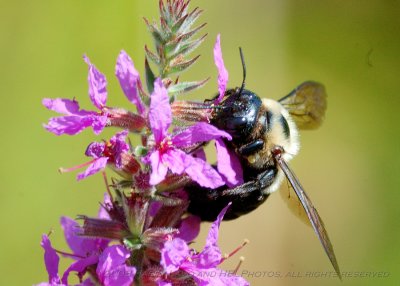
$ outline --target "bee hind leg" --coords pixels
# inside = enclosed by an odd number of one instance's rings
[[[198,185],[187,186],[185,189],[189,195],[190,204],[188,210],[191,213],[200,217],[204,221],[214,221],[222,209],[230,202],[232,202],[232,204],[225,215],[223,220],[231,220],[248,213],[255,209],[266,200],[269,194],[265,194],[263,190],[273,183],[275,177],[277,172],[275,168],[271,168],[263,172],[253,179],[233,188],[227,188],[227,186],[223,186],[215,189],[204,188]]]

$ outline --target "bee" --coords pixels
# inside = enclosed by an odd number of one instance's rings
[[[243,171],[244,184],[231,188],[224,186],[214,189],[207,189],[195,184],[186,187],[190,202],[188,209],[190,213],[197,215],[204,221],[213,221],[222,209],[230,202],[233,202],[223,219],[232,220],[252,211],[262,204],[273,192],[277,191],[285,178],[293,189],[312,227],[315,232],[339,277],[340,272],[333,248],[322,220],[295,174],[287,163],[299,152],[298,129],[315,129],[321,125],[326,109],[326,93],[323,85],[313,81],[304,82],[278,101],[266,98],[262,99],[255,93],[245,88],[246,69],[242,52],[240,48],[243,71],[243,81],[241,87],[227,90],[222,100],[214,110],[211,117],[211,124],[228,133],[232,136],[232,140],[225,142],[229,149],[233,150],[239,158]]]

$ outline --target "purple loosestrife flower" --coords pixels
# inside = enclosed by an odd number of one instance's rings
[[[113,245],[104,250],[104,251],[99,258],[99,261],[96,270],[96,274],[97,274],[101,284],[105,286],[130,286],[134,279],[136,272],[136,268],[132,266],[127,266],[126,263],[127,260],[130,256],[130,251],[121,245]]]
[[[229,187],[232,187],[243,183],[243,171],[239,159],[235,153],[228,149],[222,139],[216,139],[217,159],[217,165],[219,173],[222,175],[226,183]],[[222,54],[220,39],[220,34],[218,34],[214,47],[214,61],[218,71],[218,85],[219,95],[213,104],[217,104],[223,100],[225,94],[229,76],[228,72],[225,67]]]
[[[223,260],[221,252],[217,244],[220,224],[225,214],[231,203],[229,203],[220,213],[215,221],[210,228],[204,249],[199,253],[193,253],[185,241],[179,238],[175,238],[172,240],[165,243],[161,253],[161,259],[160,263],[166,273],[171,274],[177,271],[183,270],[192,276],[198,285],[249,285],[249,283],[242,278],[217,268],[218,265],[222,263]]]
[[[129,149],[129,145],[125,141],[128,134],[128,131],[125,130],[118,133],[111,138],[109,142],[94,142],[89,145],[86,150],[85,155],[94,159],[86,163],[67,169],[60,168],[60,172],[68,172],[89,165],[87,169],[82,173],[78,174],[77,181],[99,172],[105,168],[107,164],[111,164],[118,169],[123,169],[125,165],[124,159],[124,155],[128,153]],[[135,162],[135,158],[130,158],[129,162],[129,166],[132,170],[131,171],[137,170],[140,167],[136,161],[136,168],[134,168]]]
[[[179,148],[190,147],[197,143],[211,140],[222,137],[227,138],[229,141],[232,137],[227,133],[207,123],[201,122],[189,127],[178,134],[172,135],[167,132],[172,122],[172,114],[167,91],[162,82],[161,79],[157,79],[154,84],[154,90],[151,96],[151,101],[149,111],[149,120],[152,131],[154,135],[154,147],[144,159],[145,163],[150,163],[152,168],[150,179],[150,184],[155,185],[159,183],[166,177],[168,170],[176,174],[186,173],[192,179],[204,187],[214,188],[223,185],[224,183],[221,177],[209,164],[202,160],[187,154]]]
[[[71,100],[58,98],[54,99],[45,98],[42,102],[46,108],[64,115],[59,117],[54,117],[49,120],[48,124],[44,126],[47,130],[57,135],[67,134],[72,135],[78,134],[86,128],[91,127],[96,135],[102,132],[107,123],[108,114],[105,108],[107,97],[107,92],[106,88],[107,82],[105,76],[97,70],[95,66],[90,62],[88,58],[84,56],[85,61],[89,67],[88,81],[89,85],[89,96],[93,104],[101,112],[83,110],[80,109],[79,104],[75,99]]]
[[[68,285],[68,277],[71,272],[76,272],[81,279],[83,277],[90,266],[96,266],[96,274],[103,286],[117,286],[124,285],[128,286],[132,284],[137,268],[126,265],[126,261],[130,256],[130,252],[121,245],[116,245],[108,246],[110,240],[98,238],[88,238],[80,236],[80,227],[75,221],[67,217],[61,217],[61,225],[64,231],[65,238],[73,253],[69,254],[64,253],[62,254],[75,260],[64,273],[61,279],[58,274],[59,256],[53,248],[47,235],[43,235],[41,244],[45,251],[44,255],[46,268],[49,275],[49,283],[43,283],[38,285]],[[110,219],[108,213],[101,207],[97,216],[102,219]],[[85,286],[94,285],[89,278],[79,285]],[[104,200],[104,205],[110,204],[110,197],[105,193]]]
[[[118,56],[117,63],[115,69],[115,74],[119,81],[121,88],[128,99],[132,103],[137,107],[138,112],[141,116],[145,116],[146,108],[140,96],[138,91],[138,87],[141,86],[140,76],[138,72],[135,68],[132,60],[126,52],[123,49]]]
[[[43,235],[42,238],[41,245],[45,252],[44,255],[45,264],[49,277],[49,283],[52,284],[59,284],[61,281],[59,275],[58,277],[59,257],[55,251],[52,247],[51,243],[47,235]]]
[[[61,280],[63,285],[68,285],[68,277],[71,272],[77,272],[78,274],[83,276],[89,266],[97,264],[100,255],[110,242],[108,239],[94,238],[88,238],[80,236],[79,233],[80,227],[78,223],[70,218],[61,216],[60,223],[64,232],[65,239],[67,243],[72,251],[72,254],[64,254],[67,256],[75,260],[64,273]],[[44,260],[47,266],[47,261],[54,264],[56,260],[54,254],[57,255],[53,249],[48,246],[45,249],[45,258],[47,252],[51,259]],[[97,217],[104,219],[109,219],[108,213],[101,206]],[[108,204],[110,200],[109,194],[105,194],[103,204]],[[42,240],[42,244],[50,244],[50,241]],[[51,272],[48,267],[49,276]],[[86,284],[90,286],[94,284]],[[52,274],[53,278],[54,274]]]
[[[214,60],[218,70],[218,85],[219,95],[215,102],[217,105],[222,100],[225,94],[226,89],[229,76],[228,72],[225,67],[222,55],[222,53],[220,41],[220,34],[218,34],[217,37],[214,47]]]
[[[130,286],[134,279],[136,272],[136,267],[126,265],[126,261],[130,257],[130,253],[126,248],[121,245],[113,245],[106,248],[100,253],[90,255],[86,258],[82,258],[71,264],[64,274],[62,279],[60,279],[58,273],[59,261],[59,257],[55,250],[52,247],[47,235],[43,235],[42,242],[41,244],[45,251],[45,255],[44,256],[46,268],[49,275],[49,283],[43,283],[37,284],[42,286],[47,285],[51,286],[56,285],[64,286],[68,285],[68,274],[73,271],[77,272],[80,277],[84,275],[89,266],[97,264],[96,271],[97,276],[102,284],[105,286]],[[84,286],[95,285],[89,278],[76,286]]]
[[[228,187],[233,187],[239,185],[243,183],[243,172],[240,160],[236,154],[232,150],[227,148],[223,140],[221,139],[216,139],[215,144],[217,152],[217,167],[218,171],[222,176],[224,180]]]
[[[70,257],[76,260],[76,261],[72,263],[64,273],[62,280],[63,284],[68,284],[68,277],[70,272],[74,271],[78,273],[84,272],[87,267],[91,265],[94,265],[98,262],[100,253],[108,246],[109,240],[105,239],[95,238],[86,238],[78,235],[77,233],[80,227],[78,223],[71,219],[67,217],[62,217],[60,222],[62,227],[64,231],[65,238],[69,246],[73,253]]]
[[[49,239],[47,235],[43,235],[42,238],[41,245],[45,252],[44,255],[45,266],[49,276],[49,283],[45,282],[35,285],[38,286],[56,286],[54,285],[62,286],[66,286],[71,284],[63,283],[62,282],[58,274],[59,262],[59,256],[53,248]],[[94,285],[89,278],[78,284],[75,286],[94,286]]]
[[[180,238],[189,243],[190,242],[194,241],[194,240],[198,235],[200,231],[200,226],[201,220],[198,216],[192,215],[191,215],[181,220],[181,224],[180,222],[179,233],[175,236],[179,238]]]

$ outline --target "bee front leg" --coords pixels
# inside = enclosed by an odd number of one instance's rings
[[[262,150],[264,146],[264,142],[262,139],[258,139],[258,140],[253,141],[245,145],[243,145],[238,149],[238,153],[242,156],[248,156],[257,152],[258,151]]]

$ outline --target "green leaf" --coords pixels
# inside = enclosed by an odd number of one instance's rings
[[[208,23],[205,23],[200,26],[186,33],[179,36],[165,44],[165,50],[167,55],[171,54],[172,53],[176,53],[176,50],[179,49],[180,45],[185,43],[187,41],[205,26]]]
[[[154,74],[148,62],[147,58],[145,58],[145,68],[146,82],[147,88],[149,93],[152,93],[154,88],[155,75]]]
[[[170,96],[174,96],[189,92],[190,91],[200,88],[206,84],[209,80],[211,78],[207,78],[207,79],[201,81],[191,82],[184,82],[173,85],[168,88],[168,93]]]
[[[145,18],[143,18],[146,24],[149,31],[152,35],[157,47],[164,43],[164,40],[163,35],[155,25],[156,24],[151,24],[147,19],[147,18],[143,17]]]
[[[148,49],[147,45],[145,45],[145,47],[146,57],[150,59],[152,62],[158,66],[160,65],[160,58],[155,54]]]
[[[163,0],[159,0],[159,7],[160,17],[166,19],[170,18],[169,17],[169,16],[165,8],[164,2]]]
[[[205,35],[198,39],[188,43],[180,46],[179,48],[175,53],[168,57],[171,61],[179,56],[184,56],[188,54],[197,48],[204,40],[208,34],[205,34]]]
[[[163,33],[163,39],[166,40],[170,39],[173,35],[170,28],[169,27],[165,19],[163,18],[160,19],[161,26],[161,30]]]
[[[203,24],[192,30],[186,33],[179,36],[178,38],[179,40],[186,41],[193,36],[205,26],[207,25],[207,23],[203,23]]]
[[[195,63],[200,56],[201,55],[199,55],[194,58],[188,61],[175,64],[168,66],[164,72],[165,75],[170,75],[172,74],[181,72],[187,69],[193,64]]]
[[[171,27],[172,32],[176,34],[178,31],[182,26],[185,22],[189,15],[186,15],[178,19],[176,23],[173,24],[172,29]]]
[[[194,23],[199,17],[203,11],[204,10],[200,10],[197,6],[188,16],[180,27],[177,31],[178,34],[182,34],[187,32]]]
[[[190,2],[190,0],[186,1],[185,3],[181,3],[183,4],[181,8],[180,7],[180,11],[177,13],[177,17],[181,17],[181,15],[186,14],[187,14],[188,6],[188,5]]]

